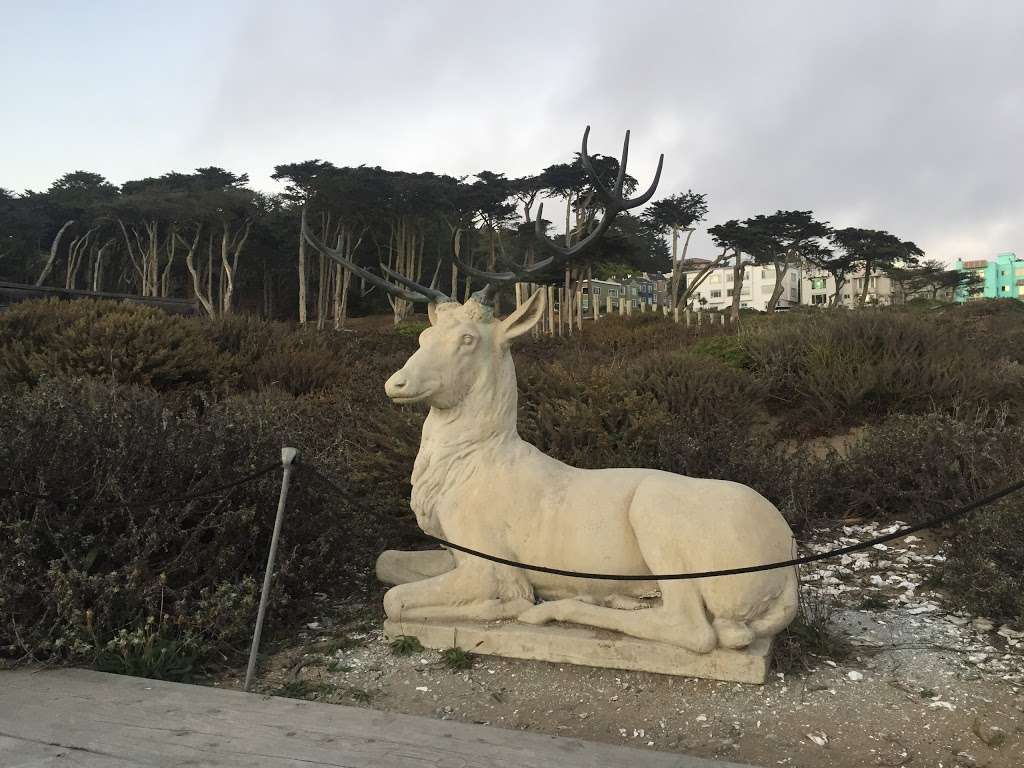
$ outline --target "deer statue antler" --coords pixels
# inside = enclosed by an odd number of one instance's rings
[[[473,295],[481,303],[492,303],[494,296],[503,285],[513,282],[523,282],[547,270],[554,265],[559,265],[583,251],[599,239],[609,227],[617,214],[644,204],[653,196],[659,183],[665,155],[660,155],[654,179],[645,193],[633,198],[626,198],[623,193],[628,157],[630,131],[626,131],[616,179],[612,188],[608,189],[603,182],[588,153],[588,141],[590,126],[587,125],[583,135],[580,159],[596,190],[605,205],[605,211],[599,223],[581,240],[569,247],[561,247],[545,236],[542,222],[543,204],[539,206],[535,227],[535,234],[538,240],[555,253],[530,266],[515,264],[513,270],[505,272],[488,272],[474,268],[461,260],[453,240],[453,259],[460,269],[468,275],[487,281],[485,287]],[[590,216],[585,229],[593,222]]]
[[[302,235],[316,250],[349,270],[357,276],[397,297],[410,302],[431,303],[445,303],[455,301],[432,285],[428,287],[419,284],[382,264],[379,267],[389,280],[359,266],[343,255],[340,250],[331,248],[325,244],[311,232],[304,222],[302,228]]]

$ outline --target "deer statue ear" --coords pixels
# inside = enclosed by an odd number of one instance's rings
[[[509,343],[516,338],[528,332],[542,317],[546,306],[545,289],[540,287],[530,298],[525,301],[511,314],[499,323],[499,341],[503,343]]]
[[[429,321],[432,326],[437,324],[437,306],[436,302],[432,301],[427,304],[427,312]]]

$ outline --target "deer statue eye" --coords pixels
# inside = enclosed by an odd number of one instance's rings
[[[473,344],[475,340],[474,336],[470,334],[464,334],[461,338],[461,344],[465,346],[469,346]]]

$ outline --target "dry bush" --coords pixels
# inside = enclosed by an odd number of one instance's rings
[[[171,411],[155,391],[88,380],[47,380],[28,392],[0,394],[0,464],[6,468],[4,483],[24,491],[76,500],[68,503],[41,501],[28,496],[0,496],[0,613],[0,649],[17,656],[32,650],[37,656],[90,657],[159,645],[207,659],[242,650],[251,627],[254,604],[273,523],[280,472],[219,495],[188,502],[129,508],[102,504],[107,500],[134,504],[173,497],[225,483],[278,458],[282,442],[300,446],[307,461],[325,464],[343,483],[349,474],[320,431],[319,412],[285,395],[270,393],[226,400],[199,411]],[[369,588],[368,573],[379,548],[407,543],[410,529],[379,515],[354,492],[339,494],[300,474],[292,492],[276,572],[273,622],[303,610],[317,589],[338,593]]]
[[[177,495],[228,479],[276,457],[282,443],[298,446],[303,459],[342,483],[340,491],[300,473],[289,507],[272,625],[298,613],[314,590],[340,594],[373,591],[372,560],[384,548],[421,541],[408,505],[409,479],[425,408],[393,406],[384,395],[382,382],[416,350],[416,336],[398,331],[317,334],[241,316],[220,320],[180,319],[135,306],[40,302],[20,305],[0,314],[0,378],[9,386],[0,391],[0,463],[10,469],[3,482],[32,491],[86,499],[85,506],[0,498],[0,538],[14,543],[0,552],[0,614],[14,619],[0,627],[0,643],[14,653],[104,657],[102,664],[177,676],[192,663],[244,648],[272,518],[277,480],[271,477],[218,499],[142,510],[99,509],[90,499],[134,500]],[[952,309],[925,318],[907,312],[838,313],[746,318],[742,336],[715,329],[689,330],[654,315],[604,319],[570,338],[527,340],[514,351],[519,376],[520,434],[551,455],[580,467],[638,466],[743,482],[776,503],[796,529],[850,515],[915,520],[959,505],[1011,477],[1023,457],[1016,412],[966,406],[1001,399],[1015,407],[1024,386],[1024,368],[1011,355],[993,356],[1019,329],[1018,313]],[[1013,581],[996,578],[1018,563],[1009,549],[995,549],[979,537],[944,573],[965,598],[1010,616]],[[863,422],[876,422],[844,457],[835,453],[821,460],[780,440],[795,433],[829,433]],[[964,588],[971,569],[985,573],[992,587]],[[992,533],[1008,526],[1008,512],[990,521]]]
[[[967,417],[957,417],[943,413],[895,416],[867,430],[847,451],[845,457],[834,454],[826,458],[819,476],[821,518],[864,517],[882,519],[899,519],[914,522],[950,511],[1017,478],[1018,469],[1024,462],[1024,428],[1007,425],[1001,414],[982,411]]]
[[[867,311],[863,312],[828,312],[814,317],[802,316],[788,317],[747,337],[746,346],[752,361],[752,370],[768,389],[787,428],[804,435],[834,433],[853,425],[874,421],[890,413],[917,413],[944,408],[1020,402],[1024,397],[1024,378],[1001,377],[991,364],[995,362],[980,355],[964,332],[956,333],[909,313]]]
[[[938,585],[950,590],[961,605],[976,614],[988,617],[998,622],[1009,622],[1024,627],[1024,538],[1018,534],[1024,514],[1024,506],[1019,493],[1001,501],[989,508],[973,513],[951,527],[951,534],[954,544],[949,549],[946,562],[939,566],[936,581]]]

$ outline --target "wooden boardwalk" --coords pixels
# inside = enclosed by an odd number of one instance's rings
[[[68,669],[64,670],[0,672],[0,765],[4,768],[53,768],[72,765],[81,768],[178,767],[245,768],[420,768],[616,768],[740,768],[731,764],[516,731],[224,690]]]

